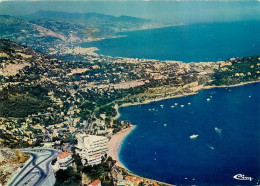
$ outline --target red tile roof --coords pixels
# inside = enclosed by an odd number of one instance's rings
[[[100,180],[96,180],[94,181],[89,185],[95,186],[101,183],[101,181]]]
[[[72,153],[68,152],[63,152],[59,154],[58,158],[61,159],[62,159],[70,155]]]

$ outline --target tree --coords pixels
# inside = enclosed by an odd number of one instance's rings
[[[73,154],[73,156],[72,156],[76,165],[78,166],[76,167],[80,166],[83,166],[83,164],[82,164],[80,156],[77,154]]]
[[[69,167],[65,170],[58,170],[56,173],[56,179],[55,186],[75,186],[79,185],[81,180],[81,176],[79,172],[74,171],[73,167],[69,166],[71,167]]]

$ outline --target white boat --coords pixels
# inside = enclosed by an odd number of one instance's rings
[[[181,105],[182,109],[184,106],[185,105]]]
[[[168,126],[166,125],[168,124],[164,124],[164,127]]]
[[[190,139],[196,139],[199,135],[194,134],[190,136]]]
[[[210,101],[210,98],[207,98],[207,101]]]
[[[210,149],[214,150],[214,147],[209,145],[208,143],[207,145]]]
[[[175,103],[175,106],[179,105],[177,104],[179,103]]]
[[[189,105],[191,105],[190,101],[188,104]]]
[[[172,105],[171,108],[172,108],[176,107]]]
[[[216,127],[214,128],[216,133],[221,137],[222,135],[222,129],[220,129]]]

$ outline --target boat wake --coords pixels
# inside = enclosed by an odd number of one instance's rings
[[[212,150],[216,149],[212,146],[208,144],[206,145]]]

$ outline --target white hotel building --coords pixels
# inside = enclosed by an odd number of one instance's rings
[[[77,152],[80,156],[82,160],[82,163],[85,164],[92,165],[101,163],[102,159],[106,154],[108,150],[108,138],[107,138],[103,136],[99,136],[83,134],[78,134],[76,136],[78,142],[76,148],[76,154]]]

